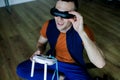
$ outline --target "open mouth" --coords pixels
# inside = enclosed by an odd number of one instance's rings
[[[62,23],[57,23],[58,26],[62,26],[64,24]]]

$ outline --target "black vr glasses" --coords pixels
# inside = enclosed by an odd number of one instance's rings
[[[53,7],[50,11],[51,15],[56,16],[60,16],[62,18],[69,19],[74,17],[74,15],[68,13],[68,11],[62,11],[64,12],[60,11],[54,7],[54,9]]]

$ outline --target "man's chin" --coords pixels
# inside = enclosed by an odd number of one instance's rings
[[[59,31],[62,31],[62,27],[61,29],[58,25],[57,28]]]
[[[57,27],[61,29],[62,28],[65,26],[61,25],[57,25]]]

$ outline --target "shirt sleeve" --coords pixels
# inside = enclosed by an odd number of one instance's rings
[[[94,34],[93,33],[91,29],[85,24],[84,27],[84,29],[89,38],[94,42],[95,42]]]
[[[46,38],[47,38],[47,37],[46,33],[49,21],[46,21],[43,25],[40,31],[40,35],[41,35]]]

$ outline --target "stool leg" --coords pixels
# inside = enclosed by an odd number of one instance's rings
[[[35,62],[36,61],[32,60],[32,64],[31,71],[31,76],[32,78],[34,74],[34,70]]]
[[[47,64],[48,63],[44,64],[44,80],[47,80]]]

